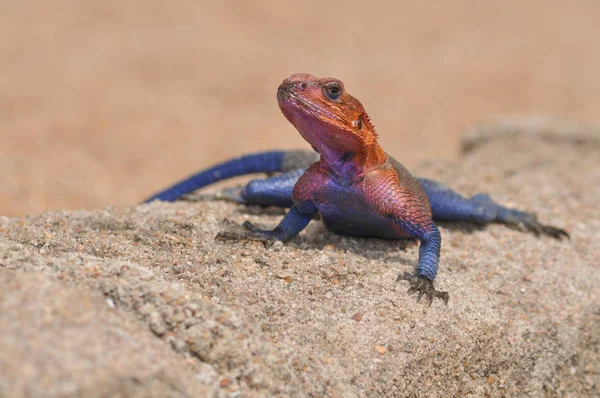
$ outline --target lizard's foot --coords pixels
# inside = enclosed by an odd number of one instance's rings
[[[528,231],[533,233],[537,236],[542,235],[547,235],[557,239],[565,238],[570,239],[570,235],[566,230],[540,223],[537,219],[536,215],[532,213],[513,211],[503,216],[499,221],[512,228],[524,231]]]
[[[430,307],[434,298],[438,298],[444,301],[447,306],[450,295],[446,292],[441,292],[436,290],[433,286],[433,282],[423,276],[415,275],[406,272],[399,275],[396,281],[406,280],[410,282],[410,287],[407,293],[418,292],[417,301],[418,303],[422,297],[426,295]]]
[[[230,227],[228,230],[219,232],[214,239],[224,241],[229,241],[233,240],[235,241],[246,240],[259,241],[264,242],[267,247],[272,245],[277,240],[273,235],[273,231],[260,229],[250,222],[246,220],[243,225],[243,229],[238,225],[234,223],[235,227]]]

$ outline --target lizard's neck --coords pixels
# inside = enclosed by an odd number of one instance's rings
[[[321,156],[321,163],[328,171],[344,181],[354,181],[361,178],[366,173],[375,168],[383,166],[387,162],[387,157],[377,141],[377,133],[362,105],[356,100],[341,104],[317,103],[297,93],[293,102],[286,102],[285,98],[280,100],[280,106],[285,116],[294,126],[302,136]]]
[[[385,164],[387,160],[386,154],[375,140],[366,144],[364,140],[348,139],[338,136],[332,144],[328,145],[324,141],[312,146],[320,153],[322,162],[332,173],[344,180],[353,180],[362,178],[368,172]]]

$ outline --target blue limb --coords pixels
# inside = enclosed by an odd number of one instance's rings
[[[220,163],[197,173],[152,196],[145,201],[146,203],[155,200],[170,201],[174,201],[180,198],[184,195],[216,182],[238,176],[257,173],[285,172],[301,168],[306,168],[317,160],[319,155],[314,152],[308,151],[272,151],[246,155]]]
[[[482,225],[494,222],[503,223],[511,227],[529,231],[537,235],[544,234],[557,238],[569,237],[568,233],[562,229],[542,224],[538,220],[534,214],[504,207],[495,202],[486,194],[477,194],[468,199],[457,193],[446,186],[433,180],[419,178],[417,179],[428,197],[431,206],[433,219],[437,221],[464,221],[477,223]]]
[[[272,230],[260,229],[247,220],[243,225],[246,230],[242,232],[224,231],[218,234],[217,238],[223,240],[245,240],[243,239],[263,241],[266,242],[281,241],[285,242],[297,236],[301,231],[305,229],[316,213],[318,209],[310,202],[301,203],[293,205],[276,228]]]
[[[431,230],[421,236],[418,237],[421,243],[419,250],[419,255],[416,274],[424,277],[432,281],[434,280],[437,274],[441,247],[441,236],[437,227],[433,226]]]
[[[417,180],[425,192],[429,200],[431,206],[433,219],[437,221],[467,221],[482,224],[486,224],[494,221],[497,213],[497,205],[490,200],[482,200],[478,196],[468,199],[459,194],[442,184],[432,180],[422,178],[418,178]]]
[[[240,192],[240,197],[245,204],[254,204],[266,206],[275,206],[288,208],[293,205],[293,199],[292,195],[295,184],[306,169],[302,168],[268,178],[264,179],[256,179],[249,182]]]
[[[216,193],[203,196],[208,199],[226,200],[249,205],[273,206],[285,208],[290,208],[293,204],[293,189],[300,176],[304,173],[305,169],[302,168],[267,178],[250,180],[245,186],[226,188]]]
[[[417,302],[425,295],[430,306],[434,298],[441,298],[447,305],[449,298],[448,293],[435,290],[433,283],[438,270],[441,246],[441,236],[439,231],[433,223],[425,227],[401,223],[404,230],[420,240],[419,256],[417,265],[416,274],[411,274],[406,272],[398,276],[397,281],[406,280],[410,282],[409,293],[414,292],[418,294]]]

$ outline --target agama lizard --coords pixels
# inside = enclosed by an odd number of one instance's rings
[[[249,222],[244,223],[245,232],[222,232],[219,237],[225,239],[248,239],[266,241],[287,241],[298,235],[318,213],[329,230],[340,234],[391,239],[415,238],[421,241],[418,262],[415,274],[405,273],[398,275],[397,281],[406,280],[410,283],[409,293],[417,292],[419,301],[424,294],[431,304],[434,296],[448,302],[448,293],[435,290],[433,283],[437,273],[441,246],[441,235],[434,221],[466,221],[481,224],[496,222],[557,238],[570,237],[565,230],[541,224],[533,214],[504,207],[496,203],[485,193],[466,198],[440,183],[424,178],[413,178],[405,167],[383,151],[377,141],[378,135],[361,103],[346,91],[342,82],[333,78],[317,78],[308,74],[294,74],[282,82],[277,91],[278,107],[315,151],[276,151],[251,154],[229,160],[202,171],[149,198],[147,202],[155,200],[173,201],[197,189],[227,178],[254,173],[281,173],[268,178],[253,180],[243,187],[224,190],[217,196],[246,204],[270,205],[291,208],[274,230],[261,230]]]

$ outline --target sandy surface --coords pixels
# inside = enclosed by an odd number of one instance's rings
[[[373,239],[348,238],[331,234],[316,220],[296,240],[268,248],[257,242],[224,243],[213,240],[228,219],[274,225],[283,214],[278,210],[207,201],[149,205],[90,211],[59,211],[26,218],[0,218],[0,353],[0,385],[0,396],[221,396],[366,396],[453,396],[457,395],[600,396],[600,219],[597,212],[600,195],[600,130],[561,121],[516,120],[472,130],[464,140],[464,162],[430,161],[416,169],[420,175],[437,178],[468,194],[486,190],[501,202],[537,212],[542,220],[568,229],[573,239],[561,241],[518,232],[497,224],[480,229],[468,225],[444,224],[442,259],[436,285],[451,294],[448,307],[436,301],[430,308],[406,294],[407,285],[394,282],[398,273],[411,270],[416,261],[418,246]]]
[[[264,1],[61,0],[47,1],[0,1],[0,215],[36,214],[48,209],[75,209],[134,204],[173,181],[211,163],[244,152],[274,148],[308,148],[279,112],[275,99],[276,86],[295,71],[342,78],[350,91],[362,101],[379,130],[385,150],[412,167],[422,159],[456,159],[459,155],[459,133],[474,123],[508,113],[535,113],[564,115],[576,120],[597,121],[600,107],[600,55],[600,2],[593,0],[574,1],[461,0],[446,2],[384,1],[367,4],[359,0],[332,2],[305,0],[301,2]]]

